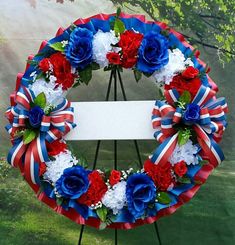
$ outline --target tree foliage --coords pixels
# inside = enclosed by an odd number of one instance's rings
[[[203,45],[207,50],[211,49],[216,51],[221,61],[229,61],[235,58],[235,0],[112,0],[115,4],[119,4],[128,8],[132,9],[132,7],[141,7],[152,19],[166,22],[171,27],[182,33],[192,45]]]

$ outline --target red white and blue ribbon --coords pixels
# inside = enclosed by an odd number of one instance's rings
[[[6,112],[6,116],[10,123],[6,127],[7,131],[11,136],[13,146],[10,150],[7,158],[9,163],[14,167],[20,167],[25,178],[29,183],[34,190],[36,189],[36,185],[39,184],[39,163],[50,161],[47,151],[46,145],[46,141],[50,143],[55,140],[60,139],[76,126],[73,121],[74,121],[74,113],[73,109],[65,98],[62,103],[57,106],[48,116],[46,115],[43,116],[41,124],[38,135],[33,141],[26,145],[23,141],[23,137],[15,138],[15,133],[20,130],[27,128],[26,124],[31,106],[30,104],[35,100],[35,96],[31,90],[25,87],[20,87],[19,91],[16,93],[15,100],[16,105],[9,108]],[[24,162],[21,160],[24,159]]]
[[[228,110],[226,102],[224,98],[215,99],[215,92],[208,87],[201,86],[192,103],[196,104],[200,106],[200,120],[196,124],[192,126],[197,135],[197,139],[202,149],[203,156],[208,158],[213,166],[216,166],[225,158],[218,144],[227,125],[226,120],[226,114]],[[173,89],[174,90],[165,91],[167,102],[157,100],[152,113],[152,124],[154,129],[156,129],[154,136],[161,144],[154,153],[151,158],[152,162],[156,164],[160,164],[168,160],[174,149],[177,143],[178,138],[178,134],[174,126],[179,123],[181,118],[182,118],[183,112],[182,108],[176,108],[172,105],[179,100],[179,95],[177,91]]]

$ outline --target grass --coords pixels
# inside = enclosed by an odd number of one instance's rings
[[[231,171],[235,162],[228,161],[215,170],[213,174],[192,201],[184,206],[173,215],[160,219],[158,223],[163,244],[170,244],[181,245],[185,244],[196,245],[200,240],[200,244],[218,245],[222,244],[229,245],[233,245],[235,241],[234,233],[235,227],[235,197],[234,193],[235,179],[235,171]],[[0,245],[7,245],[15,244],[20,245],[53,245],[61,244],[72,245],[77,244],[80,228],[80,226],[54,212],[46,206],[38,201],[28,186],[22,179],[18,171],[10,169],[6,163],[1,163],[0,167],[0,178],[1,182],[0,189]],[[146,225],[129,231],[118,231],[118,244],[122,245],[157,244],[156,236],[153,225]],[[83,238],[83,245],[97,244],[108,245],[113,244],[114,233],[113,230],[98,231],[92,228],[86,227]]]

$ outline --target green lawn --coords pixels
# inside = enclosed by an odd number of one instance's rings
[[[235,241],[234,233],[235,227],[235,198],[234,194],[235,178],[234,179],[235,172],[230,171],[234,162],[226,161],[213,174],[191,202],[184,206],[173,215],[160,219],[158,223],[163,244],[169,244],[182,245],[184,244],[197,245],[200,240],[200,244],[219,245],[224,244],[229,245],[233,245]],[[7,177],[1,176],[0,199],[0,245],[6,245],[15,244],[19,245],[36,244],[44,245],[57,244],[77,244],[80,226],[67,219],[55,213],[46,206],[38,201],[29,187],[22,179],[17,170],[7,169],[5,170]],[[134,244],[157,244],[156,236],[153,225],[147,225],[128,231],[118,231],[118,236],[119,244]],[[98,231],[92,228],[86,227],[83,238],[83,245],[97,244],[108,245],[113,244],[113,240],[114,234],[113,230]],[[3,168],[1,164],[1,172],[3,176]]]

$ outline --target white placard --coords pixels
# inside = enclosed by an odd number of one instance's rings
[[[66,140],[110,140],[147,139],[154,139],[153,135],[154,131],[152,127],[151,120],[152,111],[154,107],[155,101],[120,101],[113,102],[73,102],[71,107],[74,107],[74,112],[75,116],[74,121],[78,126],[70,132],[66,137]]]

